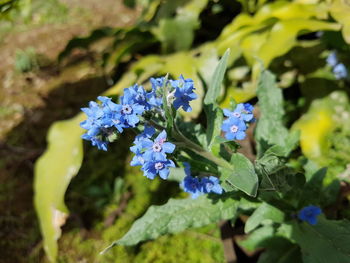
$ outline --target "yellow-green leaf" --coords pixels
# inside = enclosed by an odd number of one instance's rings
[[[80,137],[83,133],[83,129],[76,125],[84,119],[84,115],[80,114],[73,119],[57,122],[51,126],[48,135],[48,147],[44,154],[39,158],[35,165],[35,180],[34,184],[35,196],[35,206],[39,218],[41,231],[44,239],[44,247],[47,255],[50,261],[54,261],[57,255],[57,239],[61,236],[61,231],[60,227],[65,223],[65,220],[68,215],[68,211],[64,203],[64,194],[72,178],[76,175],[80,168],[83,157],[83,145]]]

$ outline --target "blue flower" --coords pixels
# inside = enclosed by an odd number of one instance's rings
[[[335,75],[336,79],[340,79],[345,78],[348,76],[348,72],[347,69],[343,63],[339,63],[339,61],[335,52],[334,51],[330,53],[326,60],[328,65],[330,65],[332,68],[333,74]]]
[[[197,95],[193,92],[194,88],[193,81],[192,79],[186,79],[181,75],[179,80],[171,81],[170,80],[172,87],[176,88],[175,89],[175,99],[173,103],[175,109],[180,109],[178,108],[182,107],[184,111],[188,112],[192,111],[192,109],[189,104],[189,102],[197,98]]]
[[[193,177],[189,175],[187,175],[181,183],[180,185],[184,190],[185,192],[190,193],[192,198],[195,199],[199,196],[205,193],[201,192],[202,186],[198,178],[197,177]]]
[[[237,105],[233,112],[227,109],[224,109],[223,111],[225,116],[228,117],[235,117],[240,119],[246,122],[250,122],[253,121],[254,115],[253,117],[253,112],[254,108],[251,104],[247,103],[241,103]]]
[[[348,74],[347,70],[344,64],[340,63],[338,64],[333,68],[333,72],[337,80],[338,79],[346,78]]]
[[[149,104],[147,101],[147,93],[143,87],[136,84],[135,85],[128,88],[124,89],[124,93],[126,97],[132,98],[132,100],[133,102],[138,104],[144,106],[145,110],[149,110],[151,106]]]
[[[155,129],[151,126],[145,126],[143,133],[140,134],[136,136],[134,142],[134,146],[130,147],[130,149],[135,155],[132,160],[130,164],[132,166],[142,166],[145,162],[145,160],[143,156],[143,150],[144,148],[143,143],[146,138],[150,138],[154,135],[155,131]]]
[[[89,103],[89,108],[82,108],[82,111],[86,114],[88,118],[79,124],[82,128],[87,130],[87,132],[81,136],[83,139],[91,141],[92,145],[97,147],[99,149],[107,151],[108,141],[108,136],[112,134],[113,130],[110,129],[110,125],[106,124],[105,118],[105,114],[102,106],[93,101]],[[101,101],[107,97],[100,97]]]
[[[143,140],[142,144],[145,149],[146,147],[146,150],[144,154],[144,158],[147,160],[152,160],[162,159],[165,155],[166,157],[166,153],[171,153],[175,150],[175,145],[171,143],[166,141],[167,137],[167,133],[164,129],[153,141],[147,138]]]
[[[317,216],[321,214],[322,212],[322,211],[319,207],[312,205],[308,206],[307,206],[300,210],[298,214],[298,218],[303,221],[305,221],[312,225],[316,225],[317,223]]]
[[[180,185],[184,190],[186,192],[190,193],[192,198],[194,199],[203,194],[214,193],[218,194],[222,194],[223,192],[219,179],[213,176],[200,178],[191,176],[190,166],[188,163],[184,163],[184,167],[186,175],[184,179],[180,184]]]
[[[223,190],[220,184],[220,182],[218,178],[213,176],[209,176],[211,177],[206,177],[202,178],[201,184],[202,184],[204,194],[205,193],[211,193],[222,194]]]
[[[123,123],[129,127],[135,127],[136,125],[139,121],[139,116],[144,112],[145,108],[145,107],[139,104],[134,102],[134,98],[132,94],[128,92],[121,97],[121,105],[117,105],[117,109],[119,109],[121,114],[121,119],[125,122]]]
[[[163,180],[167,179],[170,171],[169,170],[170,167],[175,167],[174,161],[166,159],[164,156],[162,158],[145,162],[142,167],[142,169],[144,172],[144,176],[145,176],[150,179],[154,179],[158,174]]]
[[[331,67],[335,67],[338,63],[338,59],[336,54],[333,50],[333,52],[331,52],[328,56],[326,60],[328,65],[329,64]]]
[[[152,91],[147,94],[147,98],[149,105],[153,108],[158,108],[162,106],[163,102],[163,91],[162,89],[165,84],[165,82],[164,84],[165,78],[163,77],[159,78],[151,78],[150,81],[152,85]]]
[[[82,139],[89,140],[91,141],[92,146],[97,146],[98,149],[101,150],[107,151],[108,150],[107,145],[108,147],[108,143],[107,141],[103,141],[97,136],[92,136],[86,133],[87,134],[82,135]]]
[[[247,128],[245,123],[241,119],[234,117],[230,117],[224,121],[221,128],[225,133],[225,138],[229,140],[242,140],[246,137],[246,133],[245,132]]]
[[[122,117],[122,115],[120,111],[121,109],[121,105],[116,103],[112,102],[111,98],[100,96],[98,98],[102,103],[103,108],[102,109],[104,113],[102,120],[102,126],[106,128],[109,127],[114,127],[121,133],[122,133],[124,128],[127,128],[127,124],[126,126],[124,120]]]

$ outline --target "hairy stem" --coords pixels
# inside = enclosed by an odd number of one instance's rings
[[[210,160],[219,166],[232,170],[233,169],[233,165],[229,163],[225,160],[217,157],[210,152],[204,149],[199,145],[186,138],[179,130],[174,124],[173,137],[180,142],[182,142],[184,146],[198,154],[203,157],[209,160]]]

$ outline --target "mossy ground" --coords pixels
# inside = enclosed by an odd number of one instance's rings
[[[159,205],[165,203],[170,196],[184,197],[176,183],[159,180],[150,180],[142,176],[139,170],[128,165],[131,155],[124,156],[131,140],[131,136],[126,136],[114,144],[107,154],[88,147],[88,151],[81,171],[73,181],[67,196],[67,203],[74,216],[68,221],[62,237],[59,242],[60,250],[58,262],[113,262],[117,263],[132,262],[167,262],[202,262],[206,263],[215,262],[225,262],[222,247],[219,230],[215,224],[199,229],[190,230],[174,235],[167,235],[153,241],[146,242],[134,247],[128,247],[116,246],[104,255],[98,254],[113,241],[123,236],[131,226],[133,222],[145,212],[150,205]],[[123,186],[119,193],[107,190],[101,192],[98,198],[98,191],[91,191],[91,189],[103,189],[103,185],[113,185],[117,177],[123,181]],[[121,206],[125,204],[124,196],[129,196],[126,205],[116,217],[114,223],[109,222],[110,217]]]

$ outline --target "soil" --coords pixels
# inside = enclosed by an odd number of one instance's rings
[[[94,57],[83,53],[78,61],[70,65],[62,66],[57,63],[57,56],[65,47],[68,41],[74,37],[86,35],[94,29],[107,26],[115,27],[132,25],[139,14],[139,10],[134,10],[124,7],[121,0],[104,0],[102,5],[100,0],[85,0],[83,7],[80,0],[63,0],[59,3],[67,8],[67,13],[62,22],[37,23],[34,11],[31,22],[27,23],[13,22],[13,26],[0,43],[0,176],[0,262],[39,262],[42,257],[40,235],[38,225],[33,206],[33,164],[46,147],[45,138],[48,128],[54,121],[73,117],[88,100],[92,100],[99,94],[108,88],[107,81]],[[34,47],[37,54],[45,58],[48,66],[28,73],[19,73],[14,70],[16,50],[24,50],[29,47]]]

